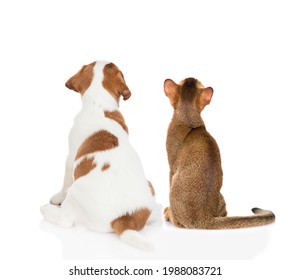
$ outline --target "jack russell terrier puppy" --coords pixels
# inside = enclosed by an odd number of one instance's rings
[[[44,217],[48,221],[64,227],[71,227],[77,222],[85,224],[89,229],[100,232],[114,232],[119,235],[121,240],[131,245],[144,250],[151,250],[153,246],[138,233],[147,223],[159,225],[162,223],[161,206],[155,202],[155,193],[151,183],[146,178],[139,157],[129,142],[128,135],[128,130],[123,117],[118,108],[121,95],[125,101],[132,95],[126,84],[122,73],[115,64],[102,61],[98,61],[84,66],[81,70],[67,81],[66,87],[80,93],[82,97],[82,108],[76,117],[69,136],[69,153],[66,164],[66,169],[63,188],[60,192],[53,196],[50,203],[41,207],[41,211]]]

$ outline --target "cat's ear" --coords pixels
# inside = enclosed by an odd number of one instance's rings
[[[198,108],[201,112],[205,107],[206,105],[210,104],[213,94],[213,88],[211,87],[206,87],[208,88],[203,88],[199,96],[198,104]]]
[[[166,79],[164,83],[164,91],[167,97],[169,98],[170,102],[174,109],[176,108],[178,103],[179,97],[178,87],[179,87],[175,82],[170,79]]]

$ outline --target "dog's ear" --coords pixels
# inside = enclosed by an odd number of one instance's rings
[[[70,89],[80,93],[82,96],[86,90],[87,90],[91,83],[93,78],[93,69],[95,65],[96,62],[91,63],[91,64],[83,66],[80,71],[69,79],[66,83],[65,86]]]
[[[179,90],[178,92],[179,85],[176,84],[173,80],[169,79],[166,79],[164,83],[164,91],[167,97],[169,98],[170,102],[174,109],[178,108],[177,107],[178,102],[179,98]]]
[[[120,84],[118,86],[118,90],[117,88],[118,94],[119,94],[123,96],[123,100],[126,100],[130,98],[131,94],[131,92],[125,82],[122,72],[120,72],[121,77]]]
[[[103,72],[104,72],[104,78],[102,83],[104,88],[119,102],[119,101],[120,96],[123,96],[123,99],[126,100],[130,98],[131,94],[131,93],[128,87],[125,82],[122,72],[119,70],[117,66],[112,63],[108,63],[110,64],[105,65]]]

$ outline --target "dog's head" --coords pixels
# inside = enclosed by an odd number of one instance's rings
[[[115,99],[119,103],[120,96],[123,96],[123,99],[126,100],[131,96],[131,93],[125,82],[123,74],[115,64],[108,62],[101,61],[97,61],[90,64],[84,66],[73,76],[67,81],[65,85],[70,89],[80,93],[83,96],[88,88],[89,88],[93,81],[98,81],[98,83],[93,83],[96,84],[96,87],[101,86],[109,92]]]

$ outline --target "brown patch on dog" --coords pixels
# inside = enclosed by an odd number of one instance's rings
[[[73,76],[66,82],[65,86],[70,89],[80,93],[82,95],[83,95],[90,85],[92,81],[94,73],[93,74],[93,69],[96,63],[97,62],[93,62],[93,63],[83,66],[79,72]]]
[[[145,225],[150,215],[150,210],[146,208],[142,208],[138,210],[137,210],[133,213],[124,215],[112,221],[111,225],[113,229],[118,235],[122,234],[125,230],[141,230]]]
[[[104,171],[110,168],[110,164],[109,163],[105,163],[102,168],[101,170]]]
[[[117,147],[119,143],[117,137],[111,133],[105,130],[101,130],[97,132],[96,132],[87,138],[82,144],[79,148],[77,152],[75,160],[76,159],[78,159],[83,156],[94,152],[105,151]]]
[[[155,196],[155,191],[151,182],[149,180],[148,183],[150,189],[153,196]]]
[[[103,70],[104,76],[104,78],[102,84],[103,86],[116,100],[119,104],[119,99],[122,94],[124,100],[127,100],[131,95],[131,93],[126,84],[122,73],[118,68],[117,66],[112,63],[108,63],[110,64],[105,65]]]
[[[120,124],[123,129],[128,133],[128,128],[126,124],[125,123],[124,117],[123,116],[119,111],[115,110],[116,111],[110,111],[112,112],[106,111],[104,112],[105,116],[106,117],[111,119],[115,121]]]
[[[90,171],[96,167],[96,165],[94,162],[93,164],[94,158],[89,158],[85,157],[77,166],[74,171],[74,179],[76,180],[81,177],[87,175]]]

